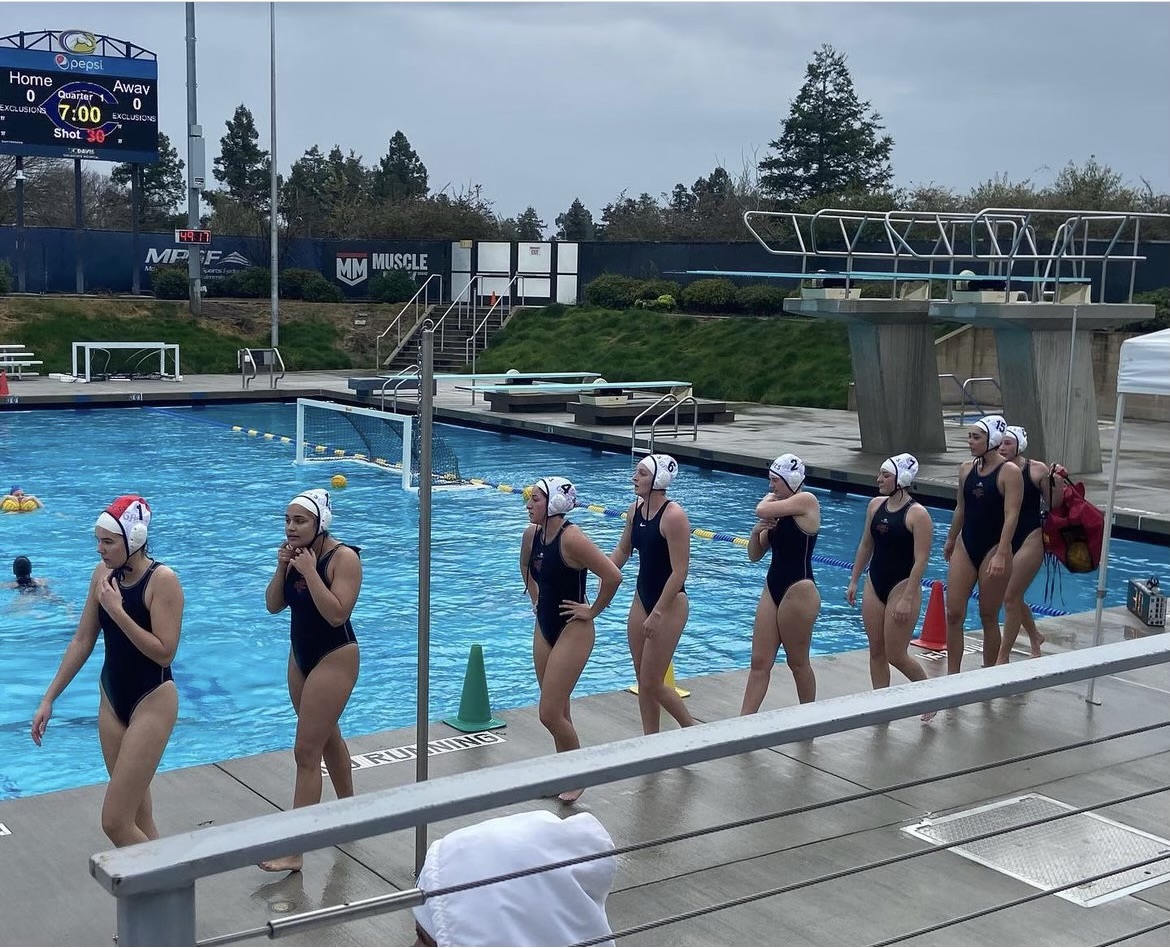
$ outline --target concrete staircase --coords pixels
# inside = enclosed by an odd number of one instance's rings
[[[490,306],[478,306],[463,310],[461,323],[458,310],[452,310],[435,334],[434,369],[435,373],[448,373],[459,372],[466,365],[467,341],[474,328],[478,326],[489,310]],[[391,361],[380,370],[385,374],[393,374],[419,362],[420,357],[421,333],[417,328]],[[515,310],[507,312],[498,307],[488,319],[487,324],[478,333],[478,352],[484,348],[484,332],[490,342],[491,336],[498,331]],[[432,318],[440,318],[447,308],[448,303],[434,309]]]

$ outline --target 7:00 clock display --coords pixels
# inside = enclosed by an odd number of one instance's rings
[[[10,67],[0,72],[0,153],[145,163],[157,161],[158,138],[157,85],[153,79],[86,74],[82,76]]]

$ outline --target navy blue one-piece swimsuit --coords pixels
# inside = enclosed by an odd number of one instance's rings
[[[103,633],[105,659],[100,675],[101,688],[120,721],[128,727],[133,710],[143,698],[162,684],[174,680],[170,666],[162,666],[144,654],[127,635],[103,607],[98,605],[98,620]],[[137,583],[129,587],[120,587],[123,607],[132,621],[146,631],[152,631],[150,614],[145,604],[146,588],[155,570],[160,564],[155,560]]]
[[[337,626],[331,625],[319,612],[304,579],[296,569],[287,568],[283,589],[285,600],[290,607],[291,617],[290,637],[293,657],[299,670],[306,677],[328,653],[350,643],[356,643],[356,637],[350,619]],[[328,565],[336,551],[347,544],[339,544],[317,560],[317,573],[328,587]],[[354,551],[360,555],[360,548],[350,546]]]
[[[586,570],[570,568],[565,562],[561,553],[561,540],[566,530],[574,526],[566,521],[554,539],[546,544],[543,538],[543,530],[538,530],[533,538],[529,566],[529,573],[538,585],[537,618],[540,631],[550,646],[554,645],[569,620],[560,613],[562,601],[584,602],[586,590]]]
[[[661,532],[661,519],[666,508],[672,501],[666,500],[654,518],[647,519],[644,514],[644,502],[636,505],[632,523],[631,538],[632,547],[639,553],[639,568],[636,586],[637,593],[644,609],[648,613],[654,609],[660,599],[666,583],[673,571],[667,541]],[[685,592],[685,585],[679,591]]]

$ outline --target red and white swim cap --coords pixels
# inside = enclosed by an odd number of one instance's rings
[[[98,517],[95,526],[123,536],[128,557],[144,547],[147,540],[151,511],[146,500],[139,495],[122,495],[115,499]]]

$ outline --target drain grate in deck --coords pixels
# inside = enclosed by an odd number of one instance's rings
[[[951,849],[957,854],[1045,891],[1165,853],[1166,860],[1129,870],[1058,893],[1060,897],[1086,907],[1100,904],[1170,879],[1170,841],[1095,814],[1084,813]],[[903,830],[935,845],[997,830],[1009,830],[1014,826],[1076,808],[1040,794],[1028,794],[938,818],[926,819]]]

